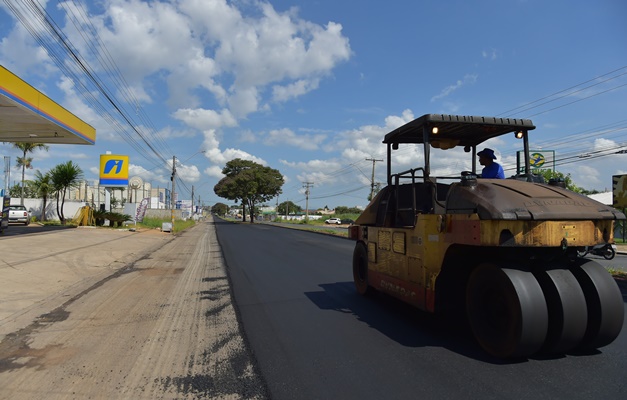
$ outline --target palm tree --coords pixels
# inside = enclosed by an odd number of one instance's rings
[[[68,189],[79,186],[79,184],[83,177],[83,171],[79,166],[71,161],[55,166],[50,172],[52,181],[52,185],[56,193],[56,198],[57,214],[58,214],[62,224],[65,224],[65,219],[63,211],[64,202]]]
[[[41,219],[42,223],[46,218],[46,212],[47,200],[54,192],[54,190],[51,173],[49,172],[42,174],[38,169],[35,173],[35,179],[33,182],[33,186],[37,193],[37,195],[41,197],[43,201]]]
[[[20,204],[24,206],[24,192],[25,170],[27,168],[32,169],[32,157],[27,157],[27,153],[31,153],[38,149],[45,149],[46,151],[50,148],[46,144],[40,143],[17,142],[12,144],[14,147],[21,150],[24,156],[20,157],[17,157],[17,168],[21,167],[22,171],[22,179],[21,181],[22,185],[21,196],[21,200]]]

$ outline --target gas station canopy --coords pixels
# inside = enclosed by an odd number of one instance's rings
[[[95,129],[37,90],[5,68],[0,65],[0,142],[24,142],[54,144],[83,144],[94,145],[96,138],[96,133]]]

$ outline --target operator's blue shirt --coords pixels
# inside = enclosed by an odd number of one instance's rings
[[[500,164],[494,162],[488,166],[485,166],[482,171],[481,177],[483,178],[498,179],[505,179],[504,171],[503,170]]]

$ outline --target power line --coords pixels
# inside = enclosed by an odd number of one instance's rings
[[[51,16],[40,6],[34,1],[17,2],[5,0],[7,6],[40,46],[46,50],[51,59],[63,73],[66,77],[70,78],[79,92],[92,108],[119,134],[142,156],[155,165],[163,165],[166,161],[165,157],[151,144],[146,135],[133,120],[131,113],[125,111],[113,94],[99,76],[94,73],[88,62],[78,51]],[[98,54],[92,41],[85,36],[81,28],[83,25],[77,25],[78,18],[70,9],[68,15],[86,43],[86,49],[92,49],[94,54]],[[86,87],[89,83],[105,100],[104,102],[98,99],[90,88]],[[131,93],[126,84],[118,85],[121,93]],[[118,83],[124,81],[116,66],[118,74],[109,76],[118,77]],[[105,71],[112,71],[105,63],[101,63]],[[83,9],[74,2],[75,8],[80,11]],[[96,30],[92,26],[94,37],[98,37]],[[109,55],[109,63],[115,65],[113,61]],[[124,125],[125,125],[136,135],[132,135]]]
[[[597,81],[600,78],[602,78],[620,71],[626,70],[627,66],[623,66],[599,76],[580,83],[533,101],[526,103],[522,105],[498,114],[495,116],[504,116],[502,115],[512,116],[520,113],[549,103],[565,97],[570,96],[581,91],[601,84],[617,78],[626,74],[627,72],[624,72],[618,75],[601,81]],[[578,90],[574,92],[569,92],[572,90],[595,80],[597,83]],[[553,97],[557,97],[548,101],[543,101]],[[539,102],[543,103],[537,104]]]

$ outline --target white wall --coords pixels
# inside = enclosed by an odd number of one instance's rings
[[[70,200],[66,200],[64,204],[63,211],[66,220],[73,219],[79,209],[87,204],[85,202]],[[36,217],[40,222],[42,213],[43,199],[24,199],[24,205],[29,211],[31,215]],[[46,209],[46,220],[51,221],[53,220],[60,221],[59,217],[56,210],[56,199],[52,198],[47,200]],[[20,205],[20,198],[11,198],[10,203],[12,205]]]

